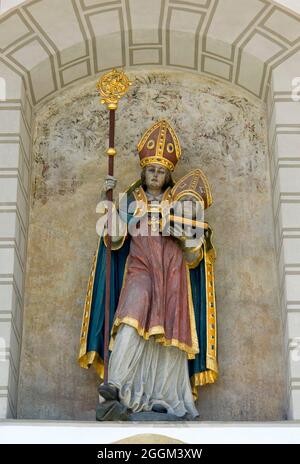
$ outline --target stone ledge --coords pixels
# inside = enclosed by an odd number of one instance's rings
[[[0,422],[0,443],[28,443],[52,443],[87,444],[92,443],[107,444],[129,438],[131,443],[134,436],[144,434],[149,435],[155,431],[155,435],[162,435],[168,439],[172,439],[191,444],[205,444],[228,443],[249,444],[253,443],[262,444],[274,444],[279,443],[300,444],[300,421],[268,422],[192,422],[194,421],[173,423],[167,422],[139,423],[131,422],[94,422],[58,421],[5,420]]]

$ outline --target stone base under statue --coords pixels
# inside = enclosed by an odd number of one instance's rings
[[[138,421],[142,422],[151,421],[185,421],[193,419],[187,413],[184,417],[179,417],[173,414],[167,413],[162,413],[153,411],[149,411],[133,412],[125,406],[116,400],[108,400],[98,405],[96,411],[96,421]]]

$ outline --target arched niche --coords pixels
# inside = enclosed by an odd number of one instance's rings
[[[299,418],[300,400],[297,384],[299,369],[295,348],[299,335],[298,255],[299,251],[299,187],[298,183],[299,103],[292,97],[293,81],[298,72],[299,54],[299,16],[269,0],[237,0],[223,1],[197,0],[166,3],[159,0],[152,2],[150,11],[147,2],[130,0],[117,2],[89,0],[37,0],[25,2],[0,17],[0,74],[6,83],[6,99],[0,102],[1,129],[0,133],[1,187],[1,295],[1,332],[6,346],[0,415],[16,417],[17,411],[17,394],[23,324],[24,290],[27,257],[26,252],[30,205],[30,177],[32,173],[32,124],[35,114],[61,92],[90,78],[113,66],[125,66],[127,70],[158,68],[192,73],[196,76],[209,76],[237,86],[266,103],[267,112],[272,201],[279,282],[274,291],[278,288],[285,338],[284,346],[287,386],[285,410],[289,418]]]

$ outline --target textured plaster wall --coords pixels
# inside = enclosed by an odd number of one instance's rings
[[[210,179],[214,202],[206,217],[214,229],[214,242],[217,250],[216,277],[220,377],[217,383],[200,389],[198,404],[201,420],[279,420],[285,418],[283,343],[275,267],[266,132],[265,108],[261,103],[240,90],[209,78],[181,73],[154,71],[130,73],[133,85],[127,97],[123,99],[117,114],[116,146],[118,150],[116,161],[117,191],[121,191],[140,175],[136,145],[143,132],[158,118],[167,118],[178,132],[184,154],[174,177],[178,178],[193,168],[201,167]],[[18,414],[22,418],[94,420],[98,380],[94,370],[82,370],[76,363],[83,305],[91,260],[97,241],[95,227],[97,216],[95,210],[107,163],[105,152],[108,130],[108,114],[104,106],[99,104],[94,80],[68,90],[40,108],[37,113],[33,146],[34,154],[24,327]]]

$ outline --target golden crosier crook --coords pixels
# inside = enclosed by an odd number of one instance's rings
[[[118,71],[115,67],[111,72],[106,73],[101,77],[97,83],[97,88],[100,94],[101,98],[100,102],[106,105],[109,110],[116,110],[118,106],[118,101],[125,95],[129,88],[132,84],[126,75],[123,70]]]

